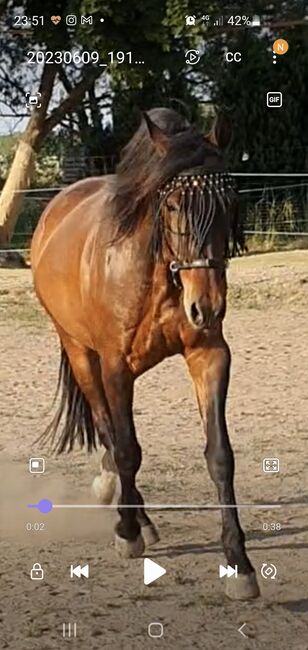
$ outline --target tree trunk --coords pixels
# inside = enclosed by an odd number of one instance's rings
[[[11,168],[0,196],[0,246],[7,246],[13,235],[19,212],[24,196],[24,191],[29,187],[32,177],[36,155],[39,150],[43,140],[46,136],[63,118],[67,113],[71,112],[82,98],[88,88],[101,73],[99,68],[88,71],[86,76],[73,88],[67,98],[47,117],[47,112],[53,88],[58,66],[44,65],[39,91],[41,95],[41,107],[33,109],[31,116],[24,134],[19,142]]]
[[[4,246],[9,243],[13,235],[19,211],[23,201],[23,192],[30,184],[34,167],[35,159],[35,154],[31,145],[21,140],[19,144],[5,184],[0,197],[0,246]]]
[[[35,164],[36,154],[40,146],[43,135],[47,111],[54,84],[57,68],[51,65],[45,65],[42,75],[39,91],[41,94],[41,108],[34,108],[25,131],[17,147],[15,156],[0,196],[0,246],[6,246],[10,241],[13,235],[20,208],[23,202],[24,192],[30,185]]]

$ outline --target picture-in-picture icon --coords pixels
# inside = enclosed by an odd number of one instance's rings
[[[29,469],[30,473],[35,474],[40,474],[45,472],[45,459],[43,458],[30,458],[29,463]]]

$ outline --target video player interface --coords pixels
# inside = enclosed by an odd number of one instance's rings
[[[301,650],[308,649],[307,404],[307,237],[308,231],[307,2],[296,2],[214,3],[184,2],[54,2],[4,2],[0,18],[0,197],[1,463],[0,532],[2,561],[0,619],[1,648],[16,650],[56,650],[70,646],[83,650],[222,648]]]

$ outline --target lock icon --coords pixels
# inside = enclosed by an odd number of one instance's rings
[[[41,566],[41,564],[37,563],[35,563],[32,568],[30,574],[31,580],[42,580],[44,577],[44,572]]]
[[[196,20],[196,16],[194,15],[188,16],[188,15],[184,18],[186,18],[186,25],[195,25]]]

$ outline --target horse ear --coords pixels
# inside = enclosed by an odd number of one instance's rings
[[[143,116],[147,126],[149,134],[158,153],[162,156],[166,154],[169,148],[169,139],[162,129],[155,124],[146,112],[143,112]]]
[[[211,131],[206,135],[206,139],[214,145],[221,149],[225,149],[229,145],[232,135],[232,126],[230,120],[223,114],[218,114],[214,121]]]

